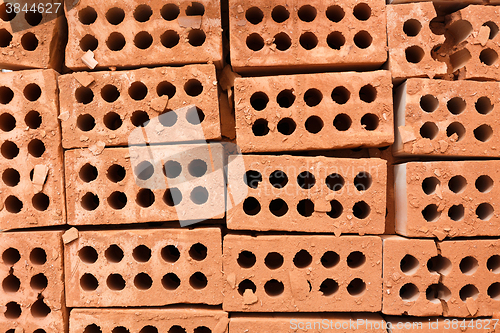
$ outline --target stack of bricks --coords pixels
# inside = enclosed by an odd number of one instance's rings
[[[362,0],[294,2],[289,0],[251,3],[239,0],[121,1],[67,0],[60,4],[30,1],[0,3],[0,207],[0,333],[29,333],[180,333],[327,332],[499,331],[500,301],[499,144],[495,106],[499,104],[500,11],[495,0],[457,4],[450,2]]]

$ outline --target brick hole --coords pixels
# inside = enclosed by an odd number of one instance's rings
[[[470,22],[469,22],[465,20],[458,20],[450,25],[447,29],[447,33],[451,36],[453,40],[455,45],[459,44],[470,36],[473,31],[473,27]]]
[[[337,191],[341,190],[345,184],[345,182],[344,178],[340,175],[336,173],[331,173],[333,174],[328,175],[325,180],[326,185],[330,190]]]
[[[368,172],[362,171],[357,174],[354,179],[354,184],[355,188],[359,191],[364,191],[368,190],[371,186],[373,181],[371,176]]]
[[[200,326],[200,327],[195,328],[193,332],[194,333],[212,333],[212,332],[209,328],[204,326]]]
[[[178,119],[178,117],[176,113],[170,109],[167,109],[165,112],[161,113],[158,117],[159,122],[164,126],[167,127],[171,127],[175,125]]]
[[[264,41],[262,37],[258,34],[257,33],[253,33],[249,35],[246,40],[246,44],[248,48],[254,51],[258,51],[262,49],[264,46]],[[0,41],[1,39],[1,33],[0,35]]]
[[[205,8],[203,4],[198,2],[192,2],[190,3],[192,4],[187,7],[185,12],[187,16],[203,16],[205,12]]]
[[[121,181],[125,178],[126,174],[126,169],[122,166],[117,164],[113,164],[113,165],[109,167],[106,173],[107,178],[111,181],[115,183],[117,183]],[[97,169],[95,169],[96,174],[97,173]]]
[[[357,5],[356,5],[353,10],[353,14],[356,18],[357,19],[361,21],[365,21],[369,19],[371,16],[371,9],[369,5],[365,3],[361,3]]]
[[[139,81],[135,81],[137,82],[132,83],[128,90],[128,93],[131,98],[135,100],[142,100],[146,97],[148,93],[148,89],[145,84]]]
[[[6,304],[6,309],[4,313],[4,316],[8,319],[15,319],[20,317],[22,312],[21,307],[18,303],[14,302],[10,302]]]
[[[165,47],[168,48],[172,48],[178,44],[180,40],[180,36],[179,35],[176,31],[172,30],[167,30],[167,31],[163,33],[160,37],[161,44]]]
[[[99,200],[98,196],[90,192],[88,192],[82,197],[81,202],[81,204],[82,208],[88,211],[92,211],[96,209],[99,205]]]
[[[241,296],[243,296],[245,291],[245,290],[250,289],[254,294],[256,291],[256,287],[254,283],[251,280],[247,279],[245,280],[244,280],[238,284],[238,291]]]
[[[14,92],[8,87],[3,86],[1,87],[0,88],[0,103],[3,104],[7,104],[11,102],[14,96]],[[1,35],[0,37],[1,39]]]
[[[43,211],[47,210],[50,204],[50,200],[48,196],[45,194],[40,192],[40,193],[35,194],[32,198],[32,204],[35,209],[39,211]]]
[[[491,272],[495,274],[499,274],[500,272],[500,255],[492,255],[487,261],[487,269]]]
[[[252,216],[256,215],[260,212],[261,208],[261,206],[259,202],[256,198],[252,197],[247,197],[249,198],[246,198],[243,204],[243,209],[245,213],[246,214]]]
[[[479,205],[476,210],[476,214],[478,218],[484,221],[486,221],[490,220],[494,213],[494,209],[491,204],[487,203],[483,203]]]
[[[264,15],[261,9],[257,7],[252,7],[246,10],[245,17],[247,20],[249,22],[255,25],[260,23],[261,22],[262,22]]]
[[[377,129],[379,125],[379,118],[377,115],[370,113],[366,114],[361,118],[361,124],[364,129],[369,131],[373,131]]]
[[[37,292],[40,292],[45,289],[48,285],[48,280],[46,276],[42,273],[41,273],[34,275],[30,280],[30,285],[31,289]]]
[[[336,50],[340,50],[341,47],[344,46],[346,41],[344,36],[341,32],[335,31],[334,31],[327,36],[327,43],[329,47]],[[343,103],[338,103],[341,104],[345,104]]]
[[[116,210],[118,210],[122,209],[126,206],[127,202],[127,196],[122,192],[118,191],[114,191],[107,199],[107,202],[110,207]]]
[[[169,273],[165,275],[164,275],[161,281],[163,288],[167,290],[175,290],[179,287],[181,282],[177,275],[173,273]]]
[[[403,257],[403,258],[400,262],[400,267],[401,271],[407,275],[412,275],[417,272],[417,271],[419,267],[419,261],[413,256],[408,254]]]
[[[340,261],[340,257],[336,252],[330,251],[326,251],[321,258],[321,264],[326,268],[332,268],[337,265]]]
[[[104,116],[103,120],[104,124],[108,129],[112,130],[116,130],[121,127],[123,123],[121,117],[117,113],[113,112],[109,112]]]
[[[96,179],[98,175],[98,171],[96,167],[88,163],[85,163],[87,164],[83,165],[79,172],[79,176],[81,180],[87,183],[88,183]]]
[[[248,170],[245,174],[243,178],[244,181],[247,186],[253,189],[257,188],[259,184],[263,179],[261,173],[257,171],[253,170]]]
[[[467,298],[477,299],[479,295],[479,290],[474,285],[470,284],[469,284],[465,286],[459,291],[459,295],[462,301],[465,302],[466,302]]]
[[[78,102],[84,104],[88,104],[92,102],[94,98],[94,95],[91,89],[86,87],[80,87],[76,89],[75,93],[75,97]]]
[[[297,177],[297,182],[299,186],[303,189],[309,189],[313,187],[315,185],[316,181],[315,176],[311,173],[307,171],[302,171]]]
[[[130,333],[130,331],[126,328],[122,326],[118,326],[118,327],[113,328],[111,332],[112,333]]]
[[[486,175],[482,175],[476,179],[475,185],[476,189],[482,193],[486,193],[490,192],[494,184],[494,182],[490,177]]]
[[[252,252],[248,251],[243,251],[239,253],[237,260],[239,266],[243,268],[250,268],[254,266],[256,262],[256,258],[254,254]]]
[[[164,247],[163,247],[161,251],[161,256],[164,261],[171,263],[175,263],[180,257],[180,253],[176,246],[174,245],[168,245]]]
[[[438,135],[439,131],[439,130],[436,124],[432,122],[425,122],[421,127],[419,132],[422,138],[427,138],[431,140],[433,140]]]
[[[473,132],[476,139],[482,142],[486,142],[490,140],[493,135],[493,131],[491,127],[491,126],[484,124],[475,129]]]
[[[163,198],[164,203],[169,206],[175,206],[179,204],[182,200],[182,194],[179,189],[175,188],[170,188],[165,191]]]
[[[196,47],[203,45],[206,39],[206,35],[204,31],[200,29],[192,29],[188,34],[188,43],[193,46]]]
[[[268,134],[269,133],[269,129],[267,120],[263,119],[257,119],[252,126],[252,131],[255,136],[264,136]]]
[[[200,243],[195,243],[197,244],[192,245],[189,251],[189,254],[191,258],[197,261],[203,261],[207,256],[208,250],[206,246]]]
[[[500,283],[498,282],[496,282],[494,283],[488,287],[487,292],[488,296],[493,299],[496,300],[500,300]]]
[[[414,64],[417,64],[421,62],[425,55],[425,53],[423,49],[419,46],[414,45],[416,46],[412,46],[405,49],[405,56],[407,61]]]
[[[165,5],[161,9],[160,13],[163,19],[170,21],[174,20],[179,16],[180,12],[180,10],[178,6],[174,4],[170,3]]]
[[[156,327],[149,325],[144,327],[138,332],[141,333],[158,333],[158,329]]]
[[[334,218],[336,218],[340,217],[343,212],[343,207],[341,203],[339,201],[335,200],[331,200],[330,203],[330,211],[326,213],[329,217]]]
[[[5,264],[11,266],[18,262],[19,261],[21,257],[19,251],[16,249],[11,247],[7,249],[2,253],[2,259],[4,263]]]
[[[427,261],[427,267],[429,272],[442,275],[446,275],[450,273],[452,269],[452,265],[451,261],[447,258],[440,255],[438,255],[431,258]]]
[[[275,252],[271,252],[266,255],[264,262],[266,266],[267,267],[272,270],[280,268],[283,264],[284,260],[283,256],[279,253]]]
[[[117,263],[119,262],[123,259],[124,255],[123,251],[118,245],[114,244],[111,244],[106,250],[104,254],[106,259],[109,260],[107,261],[113,263]]]
[[[2,289],[7,293],[14,293],[18,291],[20,287],[20,281],[16,276],[11,273],[2,281]]]
[[[273,37],[273,42],[276,46],[277,49],[281,51],[284,51],[290,48],[291,46],[291,39],[286,33],[282,32],[277,34]]]
[[[305,22],[311,22],[316,18],[317,14],[317,10],[313,6],[307,5],[303,5],[298,11],[298,15],[299,19]]]
[[[30,32],[26,33],[25,33],[21,39],[21,44],[24,49],[28,51],[35,51],[38,46],[38,40],[34,34]]]
[[[78,13],[78,17],[80,22],[85,25],[89,25],[95,22],[97,18],[97,13],[94,8],[88,6],[85,8],[81,9]]]
[[[452,70],[455,71],[465,66],[468,61],[473,57],[467,49],[463,49],[461,50],[456,52],[450,56],[450,62]]]
[[[30,101],[34,101],[38,100],[41,95],[41,90],[39,86],[36,84],[33,83],[29,84],[24,88],[23,93],[25,98]]]
[[[149,33],[145,31],[142,31],[135,35],[134,40],[134,44],[137,48],[141,49],[145,49],[149,48],[152,44],[153,42],[153,38]]]
[[[280,107],[283,108],[288,108],[292,106],[294,102],[296,97],[295,96],[293,90],[289,89],[284,89],[286,90],[282,90],[277,96],[276,100]]]
[[[418,299],[420,293],[418,288],[417,287],[417,286],[412,283],[407,283],[400,288],[399,294],[402,300],[410,302],[410,301],[414,301]]]
[[[309,217],[313,214],[314,210],[314,203],[309,199],[302,199],[297,205],[297,210],[299,214],[305,217]]]
[[[125,13],[123,9],[117,7],[113,7],[106,12],[105,16],[108,22],[113,25],[117,25],[121,23],[124,19],[125,15]]]
[[[199,186],[197,186],[191,191],[190,198],[192,202],[198,205],[202,205],[208,201],[209,194],[205,187]]]
[[[195,289],[199,290],[200,289],[204,289],[207,285],[208,282],[206,277],[203,273],[199,272],[197,272],[190,276],[189,283],[192,288]]]
[[[448,183],[448,186],[451,191],[458,194],[458,193],[462,193],[465,189],[467,185],[467,180],[462,176],[458,175],[451,178]]]
[[[275,279],[274,279],[267,281],[264,286],[264,289],[267,295],[272,297],[276,297],[282,294],[284,290],[284,286],[282,282]]]
[[[269,207],[269,209],[274,216],[280,217],[284,215],[288,212],[288,207],[287,203],[283,200],[279,198],[278,199],[274,199],[270,202]]]
[[[181,174],[182,170],[182,167],[180,163],[176,161],[169,160],[164,164],[163,171],[164,175],[168,178],[172,179],[177,177]]]
[[[464,99],[463,99],[459,97],[454,97],[447,102],[447,107],[450,113],[455,114],[453,115],[458,115],[465,111],[467,105]]]
[[[5,29],[0,29],[0,47],[8,47],[10,44],[12,40],[13,36]]]
[[[137,289],[142,290],[147,290],[151,288],[153,282],[150,276],[147,274],[143,272],[137,274],[134,279],[134,285]]]
[[[328,278],[321,283],[319,291],[322,292],[323,296],[330,296],[334,294],[339,290],[339,286],[337,282],[332,279]]]
[[[97,280],[93,275],[89,273],[84,273],[80,279],[80,285],[83,291],[92,291],[96,290],[99,284]]]
[[[30,254],[29,258],[32,264],[37,265],[41,265],[45,264],[47,260],[47,256],[45,250],[41,248],[34,248],[30,253]]]
[[[250,103],[255,110],[259,111],[264,110],[267,106],[269,99],[267,95],[263,92],[257,92],[253,94],[252,95],[250,99]]]
[[[347,265],[351,268],[358,268],[362,266],[366,261],[366,257],[365,256],[362,252],[358,251],[353,251],[355,252],[351,252],[347,258]]]
[[[10,21],[15,18],[16,14],[12,9],[10,13],[7,12],[7,8],[6,3],[2,3],[0,6],[0,19],[2,19],[4,21]]]
[[[448,215],[452,221],[459,221],[463,219],[465,214],[465,210],[462,204],[458,204],[460,205],[454,205],[448,209]]]
[[[132,253],[133,258],[138,262],[148,262],[151,257],[151,251],[147,246],[143,245],[138,245],[140,246],[135,247]]]
[[[28,150],[29,154],[36,158],[38,158],[42,156],[45,151],[45,146],[43,142],[41,140],[37,139],[34,139],[30,141],[28,145]]]
[[[475,104],[475,107],[478,113],[485,115],[488,114],[493,110],[494,106],[489,98],[485,96],[483,96],[478,99]]]
[[[366,290],[366,285],[364,281],[359,278],[355,278],[348,284],[347,289],[348,293],[352,296],[357,297],[361,296]]]
[[[134,126],[139,127],[146,127],[150,120],[149,116],[145,111],[137,110],[138,111],[134,111],[131,117],[131,121]]]
[[[150,6],[149,6],[145,4],[140,5],[135,8],[133,15],[136,21],[140,22],[144,22],[148,21],[153,13]]]
[[[361,49],[365,49],[369,47],[372,43],[373,39],[371,35],[366,31],[359,31],[354,37],[354,42],[357,47]]]
[[[422,211],[422,214],[424,218],[427,222],[436,222],[440,217],[441,213],[442,212],[438,211],[438,207],[434,204],[429,204],[431,205],[427,205]]]
[[[108,37],[106,41],[106,44],[108,48],[112,51],[119,51],[123,49],[126,43],[126,41],[124,37],[121,33],[116,32],[112,32]]]
[[[322,101],[323,97],[322,93],[317,89],[313,88],[311,88],[306,91],[303,98],[307,106],[312,107],[316,106]]]
[[[283,118],[278,122],[277,127],[278,132],[284,135],[289,135],[293,134],[296,128],[296,124],[294,120],[291,118]]]
[[[172,326],[168,331],[168,333],[186,333],[186,331],[183,327],[176,325],[174,326]]]
[[[324,126],[324,124],[321,118],[317,116],[312,116],[308,118],[305,123],[306,130],[311,133],[316,134],[320,132]]]
[[[311,265],[312,261],[312,257],[307,250],[300,250],[294,257],[293,261],[295,266],[298,268],[305,268]]]
[[[7,197],[4,203],[4,205],[6,209],[9,213],[17,214],[18,213],[22,210],[23,206],[23,203],[15,196],[12,195]]]
[[[205,114],[204,113],[200,108],[196,107],[191,107],[186,113],[186,119],[190,124],[194,125],[198,125],[202,123],[205,118]]]
[[[20,175],[18,171],[14,169],[10,168],[7,168],[2,174],[2,179],[3,181],[7,186],[14,187],[18,185],[20,181]]]
[[[154,167],[149,161],[142,161],[135,167],[134,172],[138,179],[143,180],[147,180],[153,176],[154,172],[155,172]]]
[[[426,177],[422,183],[422,190],[423,190],[425,194],[430,195],[435,193],[437,189],[437,187],[441,185],[441,183],[439,179],[435,177],[428,177],[427,179]]]
[[[115,101],[120,97],[120,93],[116,86],[108,84],[101,89],[101,96],[105,101],[109,103],[113,103]]]
[[[369,84],[362,87],[359,92],[359,96],[362,102],[370,103],[374,102],[377,97],[377,93],[376,88]]]
[[[327,18],[331,21],[335,23],[337,23],[341,21],[345,16],[345,12],[344,11],[340,6],[336,5],[335,5],[327,8],[326,13]]]
[[[279,5],[279,6],[274,7],[271,13],[271,16],[274,21],[278,23],[280,23],[284,22],[289,18],[290,14],[288,10],[283,6]]]
[[[444,35],[446,31],[444,19],[444,17],[440,16],[432,19],[429,23],[429,27],[432,33],[436,35]]]
[[[334,127],[339,131],[347,131],[350,127],[352,123],[352,121],[350,117],[346,114],[340,114],[336,116],[333,122]]]
[[[355,203],[353,207],[353,214],[356,218],[360,219],[364,219],[368,217],[371,211],[371,209],[369,205],[365,202],[364,201],[360,201],[360,202]]]
[[[310,32],[305,32],[307,33],[304,33],[300,36],[299,41],[300,44],[304,49],[309,50],[313,49],[317,46],[318,42],[318,40],[315,34]]]
[[[200,81],[199,81],[195,79],[190,79],[185,83],[184,88],[185,92],[190,96],[194,97],[199,95],[201,94],[203,90],[203,86]]]
[[[429,95],[422,96],[420,100],[420,106],[423,111],[430,113],[436,111],[439,106],[439,101],[435,96],[428,94]]]
[[[475,258],[471,256],[464,257],[461,261],[459,266],[462,273],[466,275],[470,275],[474,274],[477,270],[479,266],[478,262]]]
[[[406,35],[410,37],[414,37],[418,35],[422,29],[422,25],[418,20],[414,19],[410,19],[405,22],[403,26],[403,30]]]
[[[123,278],[120,274],[110,274],[107,279],[106,282],[107,287],[111,290],[119,291],[124,289],[126,284],[124,279]]]
[[[94,51],[97,49],[98,45],[98,41],[93,35],[87,34],[80,40],[79,45],[82,51],[86,52],[86,51],[90,50]]]
[[[483,24],[483,26],[485,26],[489,27],[490,31],[489,38],[490,40],[495,38],[498,34],[500,30],[498,26],[498,25],[491,21],[489,21]]]
[[[37,11],[31,12],[33,11],[28,11],[25,15],[25,19],[28,24],[32,26],[37,26],[42,21],[43,17],[42,13],[41,13]]]
[[[32,304],[31,309],[31,313],[33,317],[38,318],[43,318],[48,316],[51,312],[51,310],[49,306],[44,302],[43,298],[39,298],[36,302]]]

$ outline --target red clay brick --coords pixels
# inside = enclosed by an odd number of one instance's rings
[[[58,110],[57,103],[58,95],[55,72],[51,70],[31,70],[8,73],[1,73],[0,78],[0,102],[2,106],[0,113],[0,173],[2,177],[0,193],[0,229],[24,228],[66,224],[66,218],[63,183],[63,158],[61,146],[61,136],[58,121]],[[47,174],[40,170],[48,169]]]
[[[497,131],[499,124],[496,118],[495,106],[500,102],[499,83],[485,82],[429,80],[425,79],[409,79],[397,89],[395,100],[396,132],[394,150],[396,155],[484,156],[497,156],[500,143],[500,135]]]
[[[66,32],[63,5],[61,0],[59,7],[56,3],[37,2],[30,0],[21,2],[6,1],[1,4],[0,9],[0,67],[11,69],[36,68],[52,68],[59,70],[62,68],[64,56],[64,40],[68,32]],[[35,7],[37,11],[32,11]],[[17,15],[14,11],[18,11]]]
[[[223,309],[227,311],[248,312],[296,312],[357,311],[376,312],[381,310],[381,290],[382,250],[380,237],[371,236],[260,236],[256,237],[229,235],[224,238],[223,261],[225,284]]]
[[[61,110],[63,141],[64,148],[87,147],[101,141],[108,146],[126,146],[132,131],[148,122],[145,128],[149,140],[155,143],[198,140],[202,139],[213,140],[221,138],[217,87],[215,69],[213,65],[191,65],[182,67],[161,68],[114,72],[78,73],[63,75],[58,79],[61,92]],[[172,111],[186,106],[195,105],[198,109],[186,113]]]
[[[5,332],[36,332],[40,329],[47,333],[58,333],[66,331],[67,324],[66,311],[64,303],[63,264],[61,232],[44,232],[0,233],[0,251],[1,255],[0,270],[0,279],[2,283],[2,291],[0,295],[0,300],[2,316],[0,316],[0,331]]]
[[[106,148],[101,151],[81,150],[65,151],[66,167],[66,190],[68,210],[68,223],[74,225],[97,224],[114,224],[161,221],[168,221],[222,218],[225,212],[225,195],[222,165],[223,161],[223,152],[222,145],[215,143],[207,145],[176,145],[121,148]]]
[[[96,231],[80,232],[77,240],[65,246],[66,300],[68,307],[155,306],[180,303],[201,303],[214,305],[222,303],[222,295],[219,291],[222,287],[221,233],[219,228],[201,228],[193,230],[183,229],[139,230],[119,231]]]
[[[497,199],[500,194],[499,186],[495,182],[500,175],[499,161],[442,161],[440,162],[415,162],[403,164],[396,166],[396,184],[395,188],[396,206],[396,230],[398,234],[413,237],[435,237],[442,239],[446,236],[450,237],[471,236],[496,236],[500,235],[499,214],[500,208],[497,203]]]
[[[500,284],[497,277],[500,272],[499,240],[476,240],[435,242],[431,240],[409,239],[396,236],[386,236],[383,241],[384,253],[384,283],[383,314],[399,315],[404,314],[419,316],[472,317],[492,316],[497,311],[500,298]]]
[[[220,12],[220,2],[211,0],[189,1],[181,1],[174,3],[152,2],[145,4],[141,1],[135,0],[126,2],[115,0],[104,2],[96,0],[79,1],[73,8],[66,8],[70,36],[66,50],[66,65],[72,69],[88,69],[80,59],[87,50],[92,50],[98,63],[97,68],[114,67],[134,67],[148,65],[175,65],[193,63],[220,63],[222,58],[222,34]]]
[[[385,319],[392,324],[392,333],[420,333],[424,331],[429,332],[435,331],[457,333],[469,332],[474,333],[495,332],[499,331],[494,329],[496,322],[491,320],[490,318],[470,319],[460,318],[439,318],[431,317],[427,318],[401,317],[386,316]],[[401,326],[397,325],[401,322]]]
[[[386,182],[387,168],[385,160],[375,158],[357,159],[319,157],[304,157],[257,155],[244,155],[245,169],[233,168],[229,163],[228,176],[229,191],[233,193],[248,193],[245,199],[228,212],[227,225],[229,229],[301,231],[308,232],[333,232],[337,235],[344,233],[383,234],[386,211]]]
[[[334,5],[330,5],[320,0],[316,0],[303,5],[291,1],[281,2],[276,1],[270,2],[262,1],[251,3],[240,0],[229,1],[231,62],[236,71],[285,70],[292,68],[301,71],[316,69],[346,69],[377,69],[387,60],[386,43],[386,23],[385,2],[381,0],[358,1],[350,0]]]
[[[236,78],[235,83],[235,105],[237,141],[243,152],[291,151],[351,148],[362,146],[385,146],[391,144],[394,140],[392,112],[392,86],[389,71],[378,71],[369,73],[330,73],[248,78]]]

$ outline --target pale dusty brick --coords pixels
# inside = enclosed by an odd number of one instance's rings
[[[500,299],[500,284],[497,277],[500,272],[499,240],[476,240],[435,242],[431,240],[408,239],[397,236],[386,236],[383,241],[384,255],[384,264],[383,313],[393,315],[407,314],[417,316],[475,317],[492,316],[498,309],[498,303]]]
[[[499,84],[495,82],[449,81],[421,79],[409,79],[396,89],[395,105],[396,129],[394,151],[396,155],[484,156],[499,156],[498,148],[500,144],[500,134],[497,130],[498,124],[496,117],[496,105],[500,104]]]
[[[222,288],[221,231],[217,228],[200,228],[195,230],[178,229],[111,231],[84,231],[79,233],[79,238],[65,246],[65,284],[67,296],[66,303],[68,307],[156,306],[181,303],[221,304],[223,295],[219,292]]]
[[[424,331],[429,332],[436,332],[434,331],[457,333],[469,332],[473,333],[496,332],[499,331],[494,329],[495,323],[491,318],[472,319],[458,318],[438,318],[432,317],[426,318],[402,317],[386,316],[385,319],[392,324],[392,333],[420,333]]]
[[[0,251],[1,255],[0,270],[0,279],[2,283],[2,291],[0,295],[1,314],[0,318],[0,331],[5,332],[36,332],[40,329],[47,333],[58,333],[66,331],[67,325],[67,318],[64,297],[63,274],[63,262],[61,232],[45,231],[41,232],[19,232],[15,233],[9,232],[0,233]]]
[[[377,69],[387,60],[386,43],[386,24],[385,1],[379,0],[359,1],[355,0],[343,1],[337,4],[316,0],[302,4],[291,1],[282,2],[276,1],[261,1],[251,3],[240,0],[230,0],[229,5],[231,62],[236,71],[244,72],[253,71],[280,71],[293,69],[301,71],[316,69]]]
[[[87,147],[100,141],[104,142],[107,146],[121,146],[128,145],[131,132],[138,127],[144,126],[148,142],[155,143],[220,139],[221,135],[215,67],[211,65],[190,65],[182,67],[160,68],[113,72],[77,73],[63,75],[58,79],[62,97],[60,101],[61,109],[63,144],[64,148]],[[174,110],[193,104],[198,108],[182,113]],[[157,137],[152,132],[162,132]]]
[[[30,70],[0,74],[0,102],[2,106],[0,113],[0,172],[2,179],[0,193],[0,229],[25,228],[66,224],[66,219],[63,182],[63,157],[61,145],[61,135],[58,120],[58,95],[55,72],[51,70]]]
[[[225,283],[223,309],[227,311],[250,312],[317,312],[336,311],[341,312],[358,311],[375,312],[380,311],[381,303],[382,244],[379,237],[371,236],[260,236],[256,237],[229,235],[224,238],[223,260]]]
[[[498,236],[500,232],[498,198],[500,191],[497,181],[500,176],[500,165],[498,161],[443,161],[439,162],[415,162],[397,165],[395,193],[396,201],[396,230],[398,234],[411,237],[436,237],[440,239],[445,237],[492,236]]]
[[[126,1],[113,0],[104,2],[97,0],[82,0],[75,5],[69,0],[65,3],[69,29],[69,38],[66,50],[66,65],[72,69],[88,69],[81,59],[87,50],[92,50],[98,63],[97,68],[142,66],[149,65],[176,65],[194,63],[220,63],[222,59],[222,35],[220,11],[220,2],[215,0],[181,1],[175,3],[153,2],[144,3],[138,0]],[[201,15],[201,24],[185,24],[191,18],[198,19]]]
[[[344,158],[254,155],[244,155],[245,169],[233,168],[229,162],[228,175],[229,193],[247,193],[246,198],[228,211],[227,225],[229,229],[257,230],[262,231],[272,230],[318,232],[333,232],[337,235],[343,233],[380,234],[384,232],[386,209],[386,196],[387,166],[384,160],[376,158],[350,159]]]
[[[391,144],[394,140],[392,112],[392,86],[389,71],[378,71],[369,73],[330,73],[248,78],[236,78],[235,83],[235,106],[237,142],[243,152],[289,151],[352,148],[362,146],[385,146]]]
[[[66,167],[65,179],[68,210],[68,221],[70,225],[135,223],[139,222],[200,220],[225,217],[225,194],[223,172],[223,150],[221,144],[214,143],[207,145],[175,145],[120,148],[106,148],[101,151],[81,150],[65,151]]]

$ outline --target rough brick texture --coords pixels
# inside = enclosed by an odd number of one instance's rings
[[[1,73],[0,78],[0,102],[2,106],[0,113],[0,172],[1,176],[0,203],[0,229],[10,229],[66,224],[66,218],[63,183],[63,158],[61,144],[61,136],[58,120],[58,95],[55,72],[51,70],[32,70],[8,73]]]
[[[218,139],[221,137],[217,87],[215,69],[213,65],[190,65],[182,67],[143,69],[129,71],[88,73],[84,72],[65,75],[58,78],[61,92],[61,115],[64,148],[87,147],[100,141],[109,146],[126,146],[129,142],[129,137],[134,129],[144,126],[148,141],[154,143]],[[198,108],[186,112],[174,111],[187,105],[194,105]]]
[[[256,236],[258,237],[229,235],[224,238],[223,260],[225,284],[223,309],[227,311],[248,312],[318,312],[337,311],[342,312],[354,311],[380,312],[381,302],[382,244],[380,238],[372,236]]]
[[[384,255],[384,272],[383,313],[394,315],[406,314],[416,316],[476,317],[490,316],[497,312],[500,298],[500,284],[497,277],[500,272],[500,240],[476,240],[435,242],[431,240],[413,239],[408,239],[396,236],[387,236],[383,241]]]
[[[490,82],[454,81],[419,79],[409,79],[396,90],[395,104],[396,132],[394,151],[396,155],[430,155],[453,156],[499,156],[498,147],[500,143],[500,134],[497,130],[499,126],[496,115],[498,111],[496,105],[500,104],[499,84]]]
[[[66,312],[64,302],[63,271],[63,264],[61,232],[50,232],[44,232],[0,233],[0,251],[1,255],[0,272],[0,279],[2,283],[2,291],[0,295],[0,300],[2,316],[0,316],[0,331],[5,332],[36,332],[40,329],[47,333],[57,333],[64,332],[66,328]]]
[[[435,331],[457,333],[464,333],[462,332],[473,333],[497,332],[498,321],[493,320],[490,318],[470,319],[460,318],[437,318],[433,317],[427,318],[401,317],[385,316],[385,320],[392,325],[391,332],[396,333],[418,333],[424,331],[430,332]]]
[[[57,70],[61,69],[63,64],[64,50],[63,42],[66,37],[66,34],[63,5],[59,6],[53,2],[36,2],[31,0],[21,2],[5,1],[0,5],[0,67],[12,69],[35,68],[53,68]]]
[[[497,199],[500,194],[500,190],[497,181],[500,176],[499,165],[498,161],[442,161],[440,162],[415,162],[403,164],[396,166],[396,184],[395,188],[396,208],[396,230],[398,234],[413,237],[436,237],[441,239],[445,237],[476,236],[498,236],[500,232],[499,215],[500,207]]]
[[[229,3],[231,62],[236,71],[275,70],[288,70],[292,67],[296,70],[301,70],[343,68],[376,69],[387,60],[386,43],[386,23],[385,2],[381,0],[360,1],[352,0],[336,4],[315,0],[302,5],[291,1],[281,2],[276,1],[251,3],[240,0],[231,0]]]
[[[383,234],[386,211],[386,194],[387,166],[384,160],[375,158],[357,159],[255,155],[244,155],[245,170],[233,169],[229,163],[228,176],[229,192],[234,193],[248,193],[245,199],[228,212],[227,225],[229,229],[301,231],[310,232],[334,232],[337,236],[342,233]]]
[[[380,333],[387,332],[383,327],[385,323],[383,319],[378,314],[362,313],[338,314],[327,313],[329,314],[313,314],[289,316],[289,315],[270,314],[243,316],[232,315],[229,326],[230,333],[250,333],[273,332],[288,332],[286,331],[316,333],[328,331],[355,332]]]
[[[369,73],[331,73],[249,78],[240,78],[235,80],[235,105],[237,141],[243,152],[288,151],[351,148],[361,146],[385,146],[393,143],[392,96],[392,86],[389,71],[378,71]]]
[[[133,67],[149,65],[175,65],[193,63],[220,63],[222,58],[222,34],[220,12],[220,1],[202,0],[196,2],[184,1],[173,3],[152,2],[145,4],[141,1],[135,0],[126,2],[115,0],[105,2],[93,0],[80,1],[75,6],[73,0],[66,0],[66,15],[68,22],[70,36],[66,50],[66,65],[72,69],[88,69],[81,60],[86,51],[92,50],[98,63],[97,68],[114,67]]]
[[[80,232],[77,240],[65,246],[65,270],[66,302],[69,307],[156,306],[180,303],[201,303],[214,305],[222,303],[222,294],[218,291],[222,288],[221,233],[219,228],[200,228],[194,230],[176,229]]]
[[[105,333],[126,332],[185,332],[194,333],[215,332],[215,333],[224,332],[228,324],[228,314],[219,310],[211,310],[195,308],[173,308],[170,309],[75,309],[71,311],[69,333],[101,332]]]

